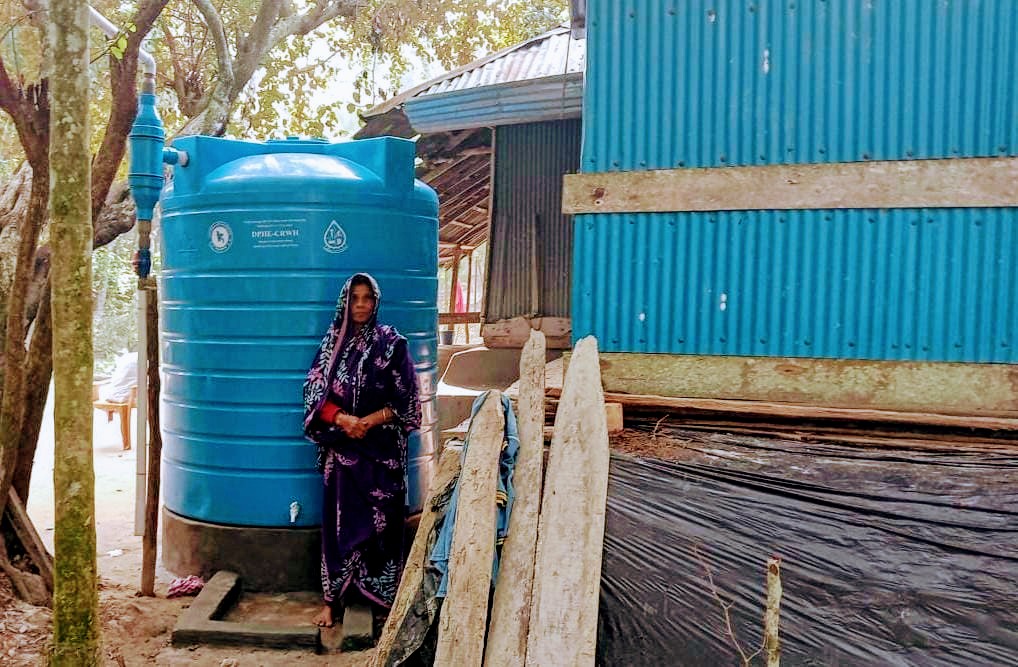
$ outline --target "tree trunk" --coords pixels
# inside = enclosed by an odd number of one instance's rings
[[[92,451],[92,408],[91,393],[93,358],[91,275],[92,236],[88,107],[88,10],[85,0],[64,0],[51,6],[49,38],[53,59],[50,166],[53,173],[51,199],[53,261],[52,272],[53,363],[55,383],[55,455],[54,466],[55,518],[55,563],[53,665],[99,665],[99,623],[94,502],[95,490]]]
[[[27,390],[21,435],[13,481],[14,488],[21,499],[27,506],[34,460],[52,373],[52,323],[50,283],[47,279],[40,303],[29,348],[26,382]]]
[[[26,305],[39,234],[45,220],[49,193],[49,173],[46,163],[33,165],[32,188],[27,215],[22,229],[14,278],[7,302],[7,320],[4,350],[4,377],[3,396],[0,402],[0,515],[2,515],[16,466],[24,411],[24,384],[26,369]]]

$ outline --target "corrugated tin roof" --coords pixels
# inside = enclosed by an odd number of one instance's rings
[[[479,59],[412,88],[364,113],[365,118],[382,114],[415,98],[492,86],[498,86],[551,77],[583,73],[586,56],[586,38],[575,39],[571,36],[569,26],[562,25],[532,39]]]
[[[438,81],[413,97],[421,97],[490,86],[502,85],[574,73],[582,73],[585,59],[585,39],[573,39],[567,26],[560,26],[529,42],[525,42],[509,52],[491,61],[482,63],[453,77]]]

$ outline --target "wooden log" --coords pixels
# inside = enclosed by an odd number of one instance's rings
[[[495,541],[496,494],[500,452],[504,439],[504,418],[499,391],[490,391],[471,424],[458,489],[458,497],[448,574],[448,589],[440,617],[435,664],[462,667],[480,667],[482,663]]]
[[[542,471],[544,443],[545,341],[544,333],[532,331],[521,355],[518,406],[519,446],[514,473],[515,497],[502,557],[493,603],[484,662],[486,667],[516,667],[525,663],[532,599],[532,592],[542,486]]]
[[[411,614],[422,581],[432,545],[429,539],[441,515],[433,509],[435,499],[448,490],[460,473],[461,448],[445,448],[441,455],[439,465],[431,484],[427,500],[424,504],[421,516],[393,604],[371,660],[371,667],[389,667],[409,657],[395,654],[396,643],[406,618]]]
[[[694,423],[686,422],[671,425],[687,431],[703,431],[798,440],[808,439],[822,441],[876,446],[973,452],[977,450],[988,451],[1015,451],[1018,447],[1018,441],[992,440],[937,433],[897,433],[861,428],[853,430],[843,429],[825,429],[809,425],[798,428],[790,425],[756,424],[734,422],[698,421]]]
[[[605,400],[631,407],[668,409],[677,412],[700,413],[704,412],[741,414],[813,420],[843,420],[863,422],[877,422],[1007,431],[1018,431],[1018,418],[959,415],[937,413],[913,412],[860,408],[840,408],[744,400],[670,397],[650,395],[611,393],[604,393]],[[552,388],[547,391],[554,398],[559,392]]]
[[[17,493],[12,486],[8,493],[8,500],[5,510],[8,519],[24,549],[37,568],[47,591],[52,593],[54,586],[53,558],[49,553],[30,519],[25,507]]]
[[[578,342],[568,369],[556,419],[540,516],[532,607],[527,647],[527,666],[591,667],[595,661],[598,610],[609,460],[609,446],[596,340],[591,336]]]

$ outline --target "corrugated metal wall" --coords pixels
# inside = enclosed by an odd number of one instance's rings
[[[584,108],[583,171],[596,171],[924,158],[1018,155],[1018,105],[1015,74],[1018,69],[1018,15],[1011,0],[928,0],[795,2],[591,0],[588,13],[588,64]],[[576,217],[573,335],[597,334],[603,350],[947,361],[1018,362],[1018,210],[937,209],[586,215]]]
[[[490,259],[484,317],[487,323],[519,316],[569,317],[570,267],[572,256],[572,228],[570,219],[561,213],[562,179],[564,174],[577,172],[580,156],[581,123],[578,119],[497,127],[495,133],[495,177],[490,245]]]

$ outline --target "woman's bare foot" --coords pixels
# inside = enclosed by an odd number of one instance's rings
[[[326,604],[315,618],[313,622],[317,627],[333,627],[334,622],[332,609],[330,605]]]

